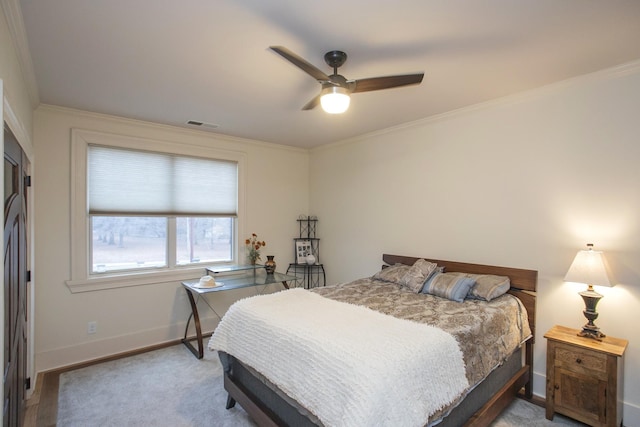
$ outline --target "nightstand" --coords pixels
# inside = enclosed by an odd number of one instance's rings
[[[627,340],[607,336],[600,341],[577,336],[579,330],[556,325],[544,335],[547,340],[546,405],[546,418],[552,420],[555,413],[560,413],[592,426],[605,426],[609,427],[620,426],[622,421],[623,355],[628,344]]]

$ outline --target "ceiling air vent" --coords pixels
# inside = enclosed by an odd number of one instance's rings
[[[220,126],[216,124],[203,122],[195,120],[189,120],[185,123],[188,125],[198,127],[213,129],[215,129],[219,127]]]

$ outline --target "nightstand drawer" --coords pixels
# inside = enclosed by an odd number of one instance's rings
[[[574,347],[570,347],[558,344],[556,348],[555,362],[556,366],[561,366],[570,370],[581,370],[583,369],[605,373],[607,370],[607,357],[604,353],[592,352]]]

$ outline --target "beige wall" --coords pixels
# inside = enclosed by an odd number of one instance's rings
[[[177,147],[186,144],[243,152],[246,157],[246,190],[243,238],[253,231],[267,242],[267,252],[274,255],[282,271],[293,258],[293,239],[297,232],[296,218],[308,209],[308,150],[217,136],[211,133],[199,132],[42,105],[36,112],[34,137],[36,154],[41,160],[35,168],[39,178],[36,190],[36,224],[38,232],[35,245],[37,288],[36,303],[36,369],[40,371],[180,338],[190,311],[185,293],[178,282],[173,282],[72,294],[64,282],[70,279],[70,181],[82,178],[70,176],[70,159],[71,129],[76,128],[136,137],[172,143]],[[255,294],[256,288],[215,294],[210,301],[219,313],[223,313],[231,302],[240,297]],[[98,321],[98,333],[87,335],[88,321]],[[217,319],[208,312],[205,330],[212,330]],[[244,245],[239,253],[244,256]]]
[[[625,425],[640,425],[640,334],[636,331],[640,307],[640,139],[640,62],[501,100],[311,151],[310,211],[320,218],[319,229],[329,284],[373,274],[381,266],[381,253],[395,253],[539,270],[538,327],[536,335],[534,390],[544,396],[546,344],[543,335],[554,323],[579,328],[585,323],[579,286],[563,283],[564,276],[577,251],[590,241],[604,251],[619,285],[604,289],[597,323],[605,333],[630,340],[625,363]]]

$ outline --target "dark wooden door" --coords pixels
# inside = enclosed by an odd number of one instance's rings
[[[4,308],[5,312],[4,325],[4,387],[3,420],[5,426],[21,426],[23,422],[24,410],[26,367],[27,336],[26,253],[26,202],[25,173],[26,157],[14,136],[5,124],[4,135],[4,196]]]

